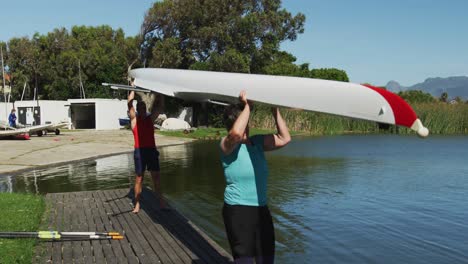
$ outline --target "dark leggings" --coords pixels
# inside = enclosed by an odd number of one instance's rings
[[[244,264],[255,263],[260,264],[264,264],[274,263],[275,243],[274,228],[271,215],[267,206],[255,206],[233,205],[229,205],[225,203],[223,209],[223,217],[228,238],[235,263]]]

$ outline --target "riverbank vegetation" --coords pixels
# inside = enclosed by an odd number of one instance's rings
[[[0,193],[0,231],[37,231],[45,209],[45,203],[42,196],[28,194],[10,193]],[[31,263],[36,243],[36,239],[0,239],[0,263]]]
[[[402,134],[415,134],[415,132],[407,128],[375,123],[370,121],[360,120],[335,116],[327,114],[308,112],[297,110],[287,110],[283,109],[282,114],[287,123],[292,135],[323,135],[385,133]],[[431,135],[449,135],[468,134],[468,104],[448,104],[435,102],[437,103],[418,103],[412,104],[412,106],[423,123],[429,130]],[[251,134],[271,133],[275,131],[275,126],[269,107],[256,106],[250,118]],[[199,139],[218,139],[226,134],[225,128],[208,127],[196,129],[192,132],[185,131],[163,131],[157,132],[163,135],[185,137]]]
[[[326,135],[356,133],[387,133],[414,134],[414,131],[406,128],[385,125],[363,120],[358,120],[334,116],[326,114],[308,112],[293,110],[285,110],[283,115],[290,129],[296,131],[312,135]],[[413,108],[422,122],[429,130],[431,134],[468,134],[468,104],[449,104],[436,102],[434,103],[417,103],[411,104]],[[274,129],[274,121],[270,116],[270,110],[258,107],[252,116],[250,122],[252,126],[259,127],[266,129]]]

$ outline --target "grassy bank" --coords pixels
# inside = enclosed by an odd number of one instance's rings
[[[0,193],[0,231],[36,231],[39,226],[41,218],[45,209],[45,204],[43,197],[34,195],[9,193]],[[36,243],[36,239],[0,239],[0,263],[31,263],[34,251],[34,247]]]

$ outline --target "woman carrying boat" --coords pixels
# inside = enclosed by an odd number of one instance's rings
[[[257,263],[274,263],[275,241],[273,221],[267,205],[267,188],[268,168],[264,152],[278,149],[288,144],[291,139],[287,126],[280,113],[278,108],[272,108],[272,113],[275,120],[277,130],[276,134],[249,136],[249,118],[252,106],[247,100],[246,92],[242,91],[239,96],[240,104],[227,107],[224,114],[224,121],[229,134],[220,141],[221,157],[226,183],[224,196],[223,217],[228,238],[235,263]]]

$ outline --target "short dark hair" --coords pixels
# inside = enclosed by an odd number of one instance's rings
[[[223,122],[225,126],[228,131],[232,128],[235,122],[244,108],[244,104],[243,103],[239,103],[237,104],[233,104],[226,107],[224,111],[223,118]]]
[[[143,101],[138,101],[137,104],[136,109],[137,107],[137,112],[140,107],[145,108],[145,111],[144,112],[148,111],[147,110],[146,103]]]

